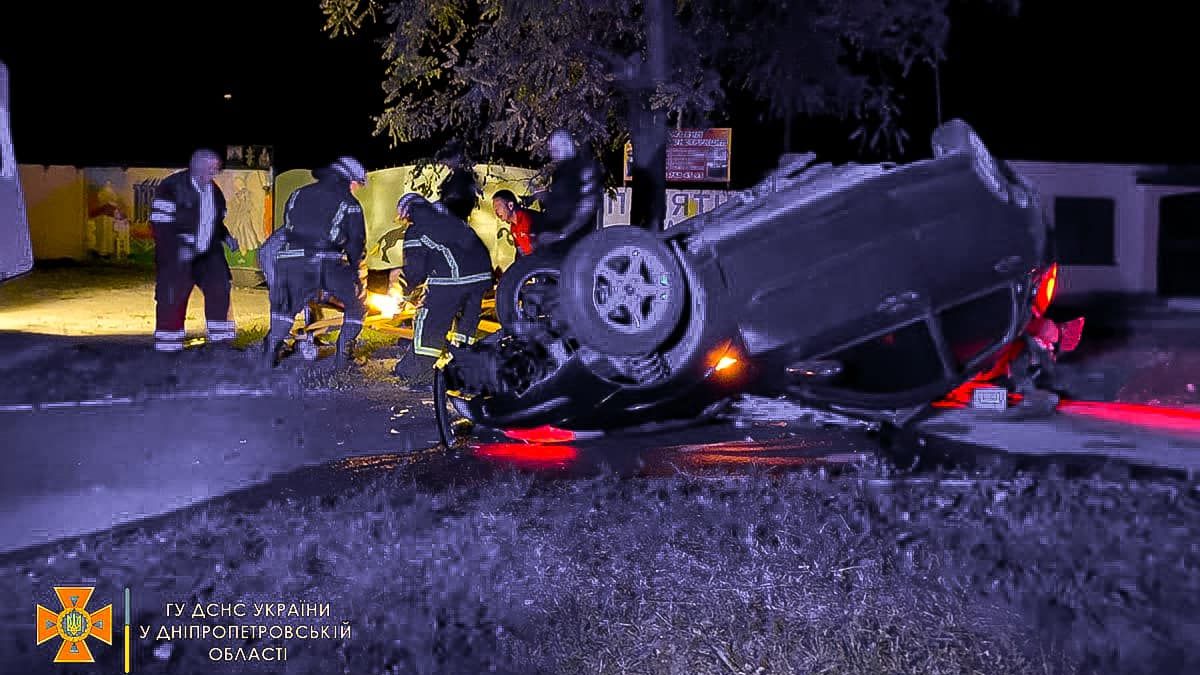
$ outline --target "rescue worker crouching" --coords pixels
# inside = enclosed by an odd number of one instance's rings
[[[284,210],[283,242],[275,256],[274,279],[269,289],[271,320],[265,355],[268,365],[276,365],[285,339],[290,333],[297,314],[311,301],[326,293],[335,297],[344,306],[343,321],[338,337],[335,365],[340,368],[348,362],[365,317],[364,288],[360,272],[364,260],[366,232],[362,207],[354,195],[367,181],[366,169],[353,157],[341,157],[328,167],[313,172],[318,182],[299,188],[290,197]]]
[[[452,325],[456,328],[452,338],[455,347],[473,343],[480,317],[484,295],[492,286],[491,258],[486,245],[466,223],[416,193],[407,193],[397,203],[397,215],[401,221],[409,221],[404,238],[404,276],[409,288],[426,287],[414,320],[414,332],[411,352],[397,363],[396,374],[405,379],[408,385],[425,387],[432,376],[434,365],[446,348],[446,339]]]

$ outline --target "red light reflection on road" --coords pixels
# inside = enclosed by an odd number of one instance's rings
[[[545,467],[573,462],[579,458],[579,451],[575,446],[559,444],[514,443],[483,443],[472,447],[477,456],[485,459],[505,461],[532,467]]]
[[[1064,400],[1057,406],[1060,412],[1098,419],[1104,421],[1133,425],[1156,430],[1194,434],[1200,434],[1200,409],[1164,407],[1132,403],[1081,401]]]
[[[1200,435],[1200,408],[1179,408],[1135,403],[1104,401],[1079,401],[1062,399],[1057,406],[1057,412],[1109,422],[1130,425],[1152,430]],[[934,403],[933,408],[965,408],[970,406],[963,398],[963,391]],[[1009,393],[1009,406],[1019,404],[1022,398],[1020,394]],[[967,402],[970,388],[965,388]]]
[[[509,429],[503,431],[504,435],[513,440],[524,441],[530,443],[559,443],[572,441],[576,439],[576,434],[572,431],[547,425],[528,429]]]

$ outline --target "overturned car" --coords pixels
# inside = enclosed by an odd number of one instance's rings
[[[695,417],[738,394],[785,396],[809,405],[868,420],[899,425],[981,373],[992,371],[1024,334],[1039,295],[1045,299],[1054,271],[1048,252],[1048,228],[1031,185],[994,157],[966,123],[954,119],[933,132],[933,158],[905,165],[817,165],[810,154],[781,167],[757,187],[659,234],[629,226],[606,227],[583,238],[563,259],[529,257],[507,271],[496,298],[505,329],[471,346],[457,350],[435,380],[443,435],[449,436],[455,415],[493,429],[532,428],[546,425],[573,430],[606,430]]]

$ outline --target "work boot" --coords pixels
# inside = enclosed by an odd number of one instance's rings
[[[394,374],[403,381],[402,386],[413,391],[432,391],[432,384],[435,359],[429,357],[421,356],[414,353],[410,350],[402,356],[393,369]]]
[[[262,362],[267,369],[273,369],[280,363],[284,346],[283,341],[279,341],[273,344],[271,340],[268,338],[263,341],[262,356]]]
[[[356,346],[354,345],[348,347],[339,341],[335,352],[333,356],[334,369],[341,371],[353,365],[362,365],[361,362],[365,360],[361,355],[357,354]]]

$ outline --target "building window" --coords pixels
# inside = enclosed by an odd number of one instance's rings
[[[1057,261],[1064,265],[1091,265],[1110,266],[1115,265],[1115,201],[1110,198],[1076,197],[1055,197],[1054,203],[1055,249]]]

